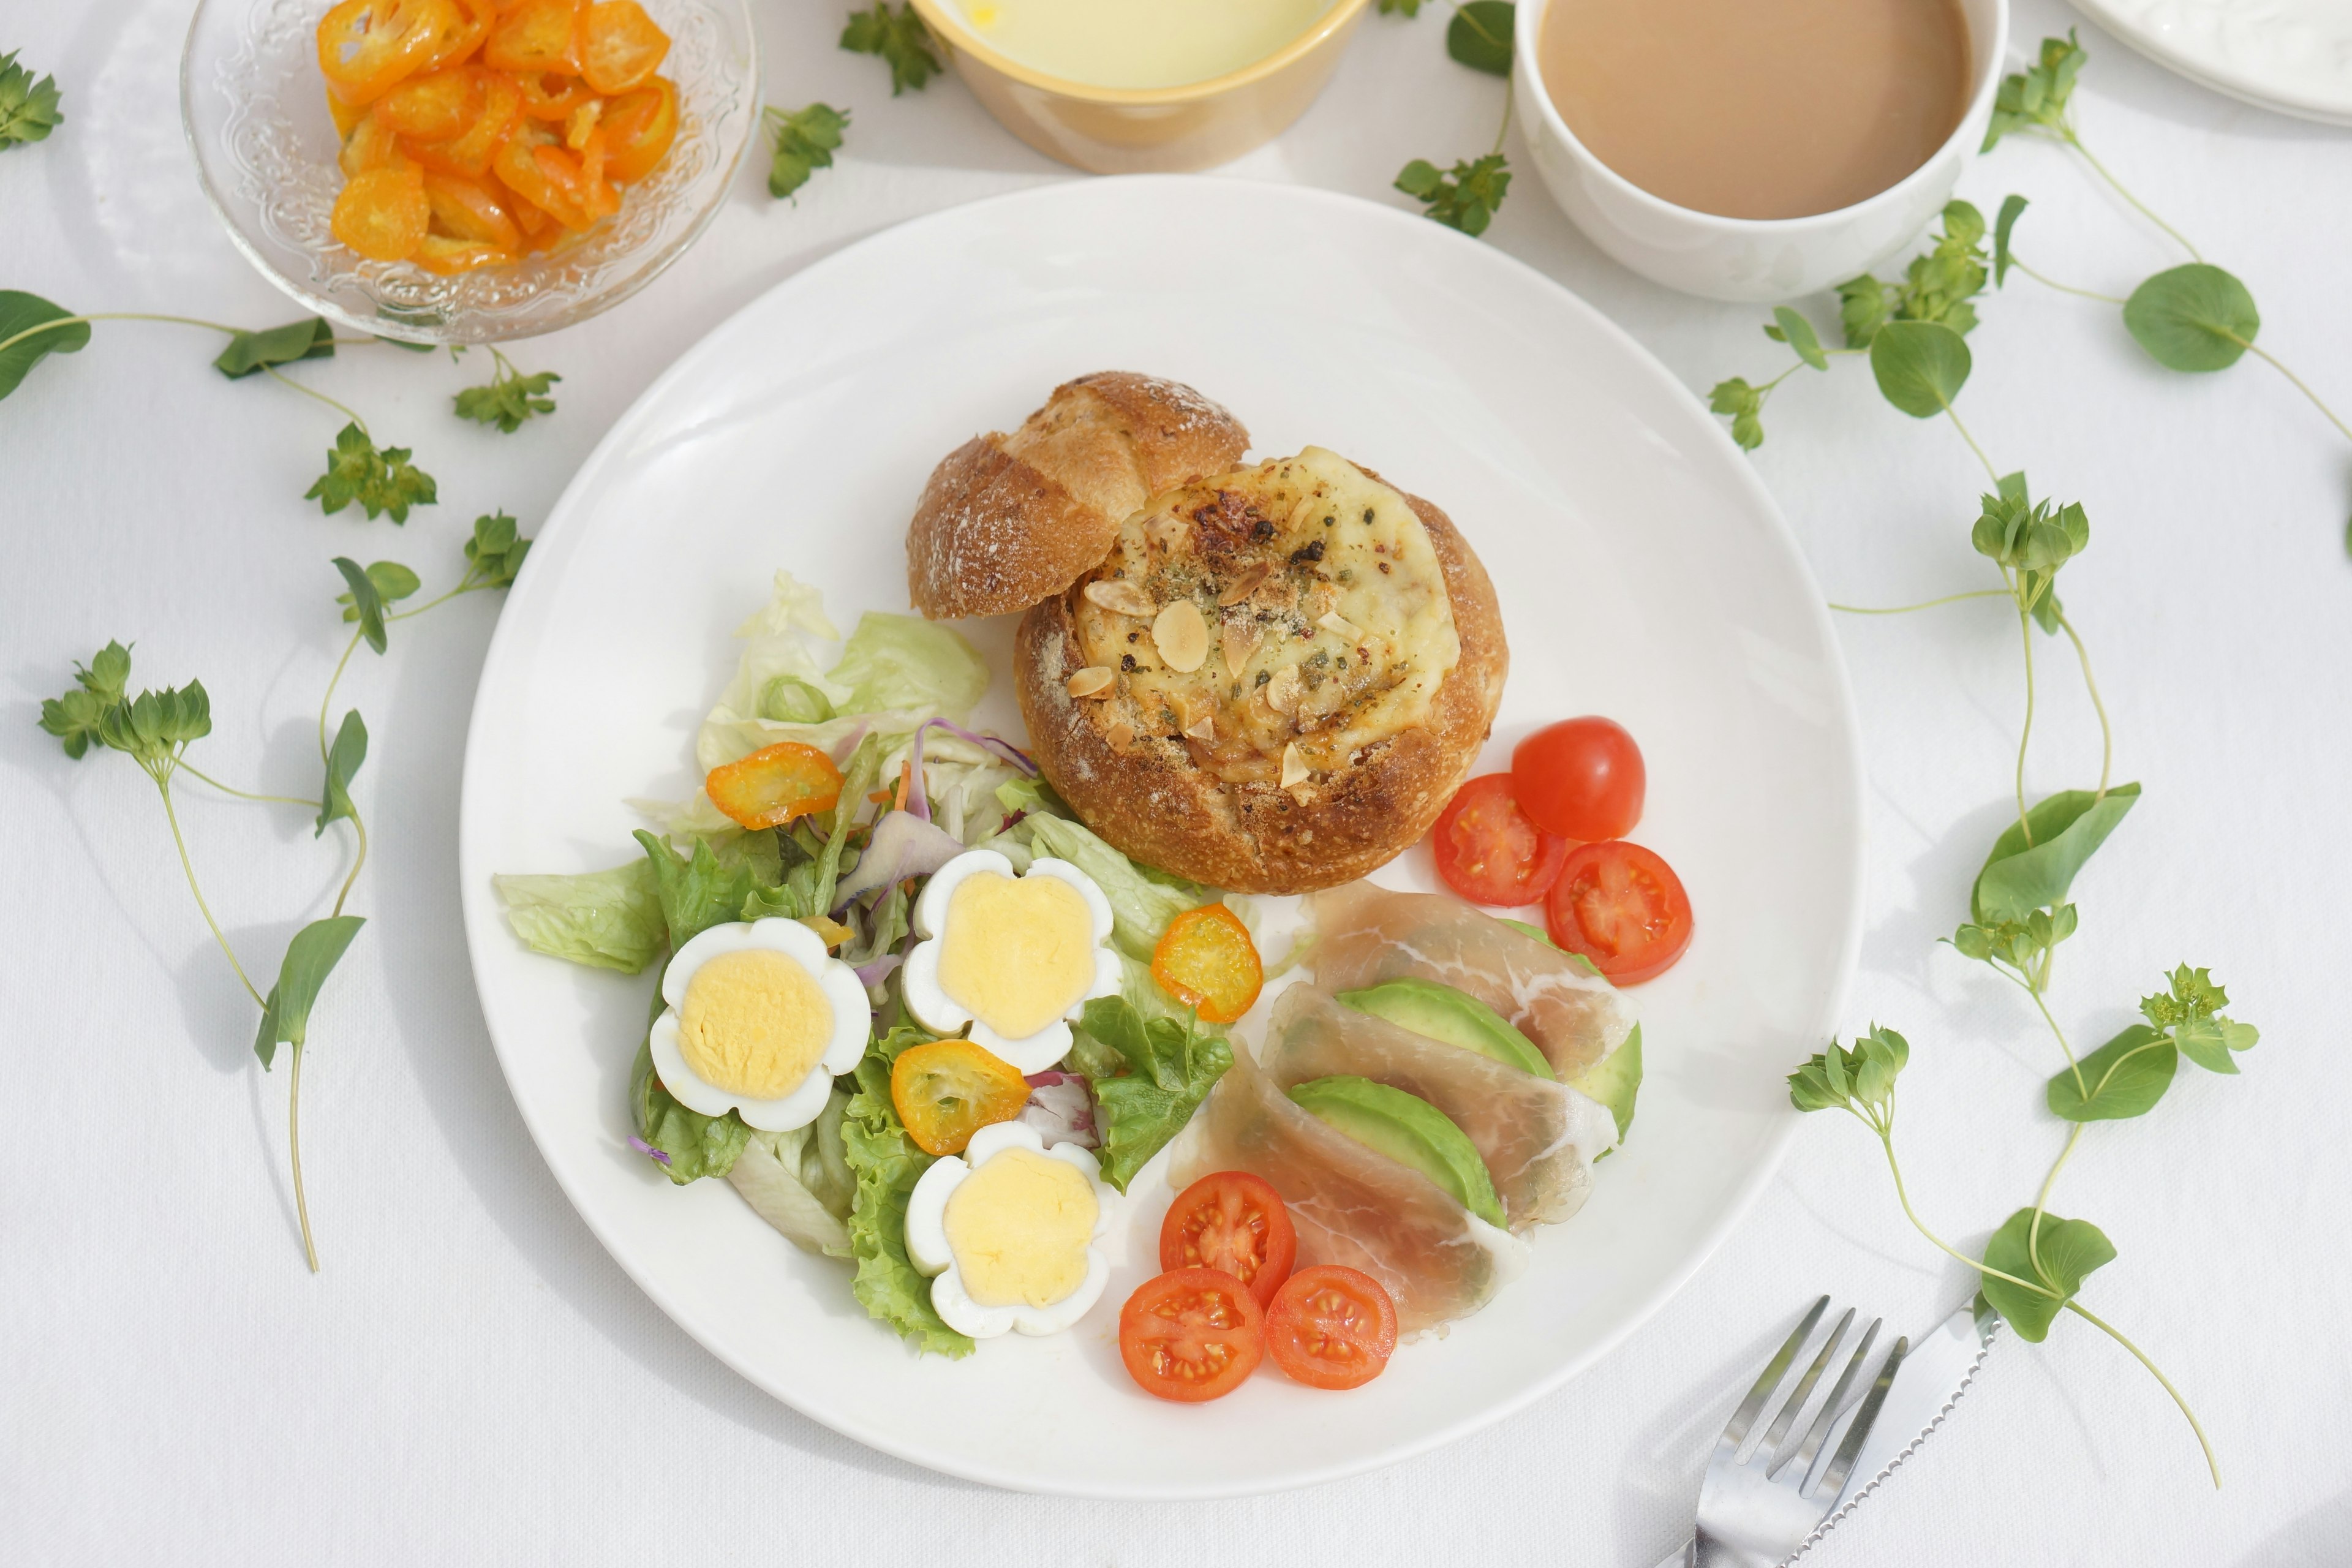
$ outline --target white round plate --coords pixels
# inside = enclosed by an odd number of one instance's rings
[[[911,221],[815,264],[761,297],[683,356],[612,428],[549,517],[488,653],[468,738],[460,832],[465,919],[484,1012],[520,1111],[562,1186],[615,1258],[688,1334],[790,1406],[871,1447],[943,1472],[1006,1487],[1095,1497],[1167,1499],[1231,1495],[1322,1481],[1422,1452],[1539,1398],[1605,1352],[1690,1275],[1765,1181],[1793,1123],[1781,1079],[1825,1037],[1854,960],[1860,919],[1860,771],[1851,698],[1820,594],[1765,489],[1702,406],[1620,330],[1535,270],[1433,223],[1328,192],[1197,177],[1146,176],[1061,184]],[[1142,1394],[1117,1358],[1118,1305],[1151,1272],[1169,1189],[1155,1169],[1138,1181],[1108,1244],[1115,1274],[1103,1301],[1068,1334],[990,1342],[962,1362],[915,1357],[854,1301],[844,1265],[795,1251],[717,1180],[677,1189],[628,1147],[625,1087],[652,984],[530,955],[503,923],[492,873],[583,871],[631,858],[626,797],[690,793],[690,734],[734,666],[731,629],[764,601],[777,566],[823,587],[835,621],[907,606],[902,531],[932,464],[975,432],[1014,426],[1060,380],[1101,368],[1132,368],[1189,381],[1239,414],[1265,455],[1327,444],[1447,509],[1498,584],[1515,661],[1486,766],[1542,721],[1597,711],[1628,723],[1647,753],[1650,799],[1638,836],[1678,868],[1696,908],[1696,937],[1679,966],[1642,991],[1648,1074],[1629,1147],[1603,1164],[1584,1213],[1535,1235],[1533,1266],[1481,1314],[1400,1351],[1382,1379],[1346,1395],[1314,1392],[1267,1371],[1218,1404],[1180,1407]],[[999,674],[982,721],[1020,733],[1005,676],[1011,618],[967,626]],[[1414,850],[1381,879],[1433,887],[1425,851]]]
[[[2083,11],[2126,44],[2179,74],[2233,98],[2293,116],[2339,125],[2352,125],[2352,6],[2340,0],[2074,0]]]

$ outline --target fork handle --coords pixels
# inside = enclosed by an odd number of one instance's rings
[[[1695,1537],[1657,1563],[1656,1568],[1693,1568],[1697,1542]]]

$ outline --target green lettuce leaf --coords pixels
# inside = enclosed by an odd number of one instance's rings
[[[1090,1079],[1096,1099],[1102,1177],[1122,1194],[1146,1163],[1181,1131],[1234,1058],[1226,1040],[1179,1018],[1148,1017],[1125,997],[1105,997],[1087,1003],[1070,1061]]]
[[[1161,934],[1175,916],[1213,900],[1214,892],[1190,883],[1180,884],[1148,877],[1133,861],[1075,821],[1040,814],[1023,822],[1035,852],[1072,863],[1094,880],[1106,896],[1115,917],[1114,942],[1130,957],[1148,961]]]
[[[656,834],[640,829],[633,835],[645,852],[672,952],[711,926],[740,920],[744,903],[756,889],[776,885],[775,844],[773,832],[744,836],[745,839],[765,837],[769,847],[766,856],[733,847],[723,863],[708,837],[696,837],[690,856],[681,855]]]
[[[851,1214],[856,1181],[846,1163],[842,1129],[850,1096],[837,1087],[815,1121],[800,1129],[780,1132],[752,1131],[728,1178],[751,1206],[783,1236],[806,1250],[845,1259],[852,1254],[845,1221]]]
[[[654,1070],[649,1037],[641,1046],[631,1073],[630,1106],[639,1139],[664,1156],[656,1162],[674,1184],[683,1185],[705,1177],[724,1177],[732,1171],[752,1131],[731,1109],[724,1117],[711,1118],[689,1110],[668,1094]],[[657,992],[653,1002],[656,1016],[663,1004]]]
[[[825,676],[829,683],[847,692],[835,706],[841,714],[929,710],[955,719],[963,718],[985,693],[990,679],[986,665],[960,633],[912,616],[867,612],[846,642],[840,660]]]
[[[637,973],[661,952],[667,942],[667,927],[653,866],[642,858],[621,867],[579,875],[500,875],[492,879],[512,928],[524,943],[538,952],[589,966]]]
[[[972,1352],[973,1341],[948,1327],[930,1304],[930,1280],[915,1268],[906,1251],[905,1223],[908,1202],[916,1183],[934,1160],[917,1146],[899,1122],[889,1092],[890,1066],[902,1050],[933,1037],[922,1030],[899,1026],[873,1043],[855,1071],[859,1090],[849,1099],[842,1131],[846,1166],[855,1176],[856,1191],[847,1226],[851,1255],[856,1263],[853,1292],[872,1317],[890,1326],[917,1349],[957,1358]]]

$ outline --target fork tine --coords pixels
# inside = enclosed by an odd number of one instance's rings
[[[1841,1493],[1892,1385],[1895,1373],[1907,1353],[1908,1338],[1899,1338],[1869,1393],[1865,1395],[1844,1438],[1822,1479],[1821,1488],[1832,1500]]]
[[[1720,1441],[1737,1447],[1744,1439],[1772,1392],[1777,1388],[1789,1367],[1831,1303],[1829,1296],[1824,1295],[1817,1300],[1798,1327],[1766,1366],[1754,1386],[1734,1413]]]
[[[1853,1322],[1855,1312],[1851,1307],[1843,1315],[1787,1400],[1759,1446],[1757,1456],[1769,1465],[1770,1455],[1777,1451],[1808,1401],[1822,1374]]]
[[[1867,1328],[1797,1452],[1772,1473],[1776,1475],[1793,1462],[1796,1468],[1790,1483],[1801,1485],[1805,1476],[1809,1474],[1832,1426],[1845,1406],[1846,1395],[1863,1370],[1884,1321],[1874,1319]]]

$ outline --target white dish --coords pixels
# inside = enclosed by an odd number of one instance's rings
[[[523,1121],[585,1221],[649,1296],[711,1352],[794,1408],[871,1447],[940,1471],[1006,1487],[1086,1496],[1163,1499],[1231,1495],[1331,1479],[1425,1450],[1539,1398],[1610,1349],[1693,1272],[1769,1176],[1793,1121],[1781,1079],[1832,1030],[1859,941],[1861,779],[1852,700],[1821,596],[1770,498],[1699,403],[1617,328],[1531,268],[1432,223],[1332,194],[1224,180],[1149,175],[1053,185],[912,221],[811,267],[756,300],[682,357],[612,428],[549,517],[488,653],[467,743],[460,839],[465,920],[484,1013]],[[975,431],[1013,426],[1062,378],[1116,366],[1188,379],[1239,413],[1265,454],[1325,442],[1446,507],[1496,577],[1516,658],[1487,766],[1534,724],[1583,711],[1614,714],[1642,740],[1652,782],[1641,838],[1674,862],[1694,898],[1698,933],[1681,965],[1641,992],[1649,1076],[1629,1147],[1604,1163],[1585,1212],[1536,1236],[1534,1266],[1482,1314],[1402,1351],[1381,1381],[1344,1396],[1307,1391],[1268,1372],[1217,1405],[1178,1407],[1141,1394],[1117,1359],[1116,1307],[1150,1272],[1168,1192],[1156,1168],[1139,1180],[1106,1247],[1114,1273],[1104,1300],[1068,1334],[992,1342],[963,1362],[915,1358],[855,1303],[843,1266],[795,1251],[718,1181],[677,1190],[628,1148],[624,1089],[651,985],[530,955],[509,933],[489,883],[493,872],[586,870],[628,858],[631,796],[687,794],[692,729],[735,661],[727,632],[763,601],[778,564],[824,588],[835,619],[906,605],[902,529],[931,464]],[[1005,672],[1012,621],[971,625],[999,675],[982,718],[1019,733]],[[1381,879],[1433,887],[1424,850]]]
[[[1542,184],[1582,232],[1619,263],[1668,288],[1718,300],[1769,303],[1799,299],[1859,275],[1911,245],[1941,210],[1981,143],[2006,62],[2010,0],[1960,0],[1972,50],[1969,101],[1952,134],[1916,171],[1874,196],[1832,212],[1780,220],[1734,218],[1679,206],[1648,192],[1609,167],[1571,132],[1541,81],[1539,39],[1549,0],[1528,0],[1516,10],[1513,85],[1515,107]]]
[[[2076,0],[2082,10],[2127,45],[2171,70],[2231,97],[2285,114],[2331,124],[2352,126],[2352,9],[2338,0]]]

